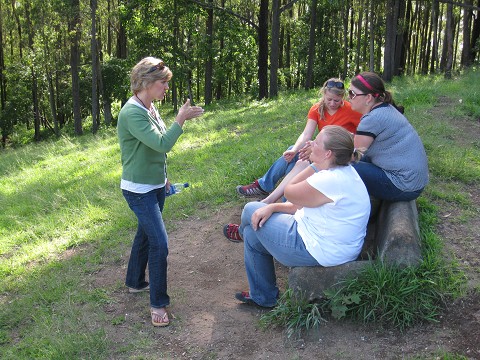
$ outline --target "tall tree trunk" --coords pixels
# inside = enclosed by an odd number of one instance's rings
[[[12,13],[14,17],[17,28],[19,45],[18,47],[20,60],[21,59],[23,59],[23,45],[22,32],[22,28],[20,18],[18,14],[17,6],[17,2],[15,0],[11,0],[12,12]],[[13,50],[12,52],[12,58],[13,56]]]
[[[71,18],[69,22],[69,30],[71,43],[70,50],[70,62],[72,82],[72,95],[73,105],[74,127],[74,131],[76,135],[83,135],[83,130],[82,121],[81,117],[80,100],[79,74],[80,52],[80,45],[79,45],[81,33],[80,32],[80,9],[79,0],[71,0]]]
[[[258,71],[259,99],[268,98],[268,10],[269,0],[261,0],[260,4],[258,34],[258,46],[259,50],[258,55]]]
[[[6,103],[6,84],[4,72],[5,68],[4,46],[3,45],[3,15],[2,4],[0,0],[0,110],[1,110],[5,109]]]
[[[106,50],[108,55],[111,56],[112,54],[112,32],[113,26],[111,18],[112,14],[111,9],[111,4],[112,0],[107,0],[107,48]]]
[[[453,39],[454,27],[453,10],[453,6],[450,2],[447,5],[447,9],[446,18],[447,16],[446,25],[446,41],[444,45],[446,49],[445,70],[445,78],[450,79],[452,75],[453,59],[453,49],[454,43]]]
[[[433,0],[432,3],[432,15],[431,19],[433,31],[433,35],[432,53],[430,65],[430,73],[435,73],[437,69],[436,68],[437,63],[438,59],[438,24],[439,8],[439,4],[438,0]]]
[[[39,109],[38,88],[38,81],[37,76],[34,64],[31,67],[31,71],[32,89],[31,87],[32,95],[33,110],[34,120],[34,140],[39,142],[40,138],[40,113]],[[34,30],[31,22],[30,13],[30,3],[26,1],[25,6],[25,18],[27,27],[28,37],[28,45],[33,55],[34,52],[34,35],[33,37]]]
[[[429,65],[432,52],[432,45],[431,47],[432,39],[432,25],[429,19],[430,8],[430,4],[428,4],[428,9],[429,11],[425,13],[424,19],[425,27],[427,30],[427,37],[425,47],[426,45],[425,54],[425,58],[423,63],[422,64],[422,74],[428,74],[429,70]]]
[[[478,10],[477,10],[473,25],[470,48],[472,49],[470,55],[470,62],[473,63],[478,53],[478,49],[476,46],[479,40],[480,36],[480,11]],[[478,0],[477,3],[477,7],[480,7],[480,0]]]
[[[205,105],[209,105],[212,100],[212,91],[213,82],[212,84],[213,68],[213,27],[214,17],[213,8],[208,8],[207,10],[206,33],[206,37],[207,53],[205,65],[205,85],[204,89]],[[209,0],[209,4],[213,4],[213,0]]]
[[[405,67],[405,56],[406,50],[404,42],[405,27],[401,25],[405,23],[405,1],[401,0],[395,2],[396,10],[396,17],[395,22],[397,30],[396,32],[395,47],[395,51],[393,59],[393,75],[398,76],[403,74]]]
[[[461,66],[467,67],[471,65],[471,23],[473,12],[471,8],[464,7],[463,12],[463,44],[461,60]],[[470,0],[465,0],[466,5],[472,5],[474,1]]]
[[[341,14],[343,27],[342,31],[343,45],[344,43],[343,50],[343,62],[342,79],[346,78],[348,74],[348,56],[349,48],[347,44],[348,44],[348,30],[349,16],[350,0],[346,0],[344,5],[341,8]]]
[[[271,31],[270,72],[270,93],[269,97],[272,98],[278,96],[278,75],[277,75],[279,63],[279,53],[280,49],[279,45],[280,29],[280,0],[272,0],[272,20]]]
[[[120,59],[126,59],[127,57],[127,39],[125,26],[124,21],[121,17],[119,20],[118,29],[116,40],[116,57]],[[126,0],[121,0],[118,2],[122,2]]]
[[[286,42],[285,55],[286,59],[285,60],[285,66],[287,69],[286,81],[287,85],[288,88],[291,89],[293,85],[292,81],[291,56],[291,33],[290,28],[288,28],[286,34]],[[294,14],[292,9],[290,9],[289,12],[290,19],[292,19]]]
[[[396,0],[387,0],[386,29],[385,44],[384,67],[383,79],[388,82],[393,78],[394,70],[394,61],[393,63],[395,47],[396,32],[397,28],[395,20],[395,8]]]
[[[305,87],[307,89],[313,88],[313,70],[315,53],[316,43],[316,39],[315,32],[316,34],[317,11],[317,0],[311,0],[311,10],[310,23],[309,38],[308,55],[306,76]]]
[[[97,133],[99,126],[99,120],[97,116],[99,107],[98,84],[99,65],[97,43],[96,15],[97,7],[97,0],[90,0],[91,14],[91,45],[92,67],[92,133]]]
[[[376,17],[374,9],[375,11],[374,3],[376,3],[372,0],[370,3],[370,16],[369,31],[370,35],[369,44],[369,71],[373,72],[375,68],[375,52],[374,54],[375,48],[375,23],[377,20],[377,15]]]
[[[360,0],[359,9],[359,13],[357,23],[357,34],[356,38],[357,40],[355,56],[356,57],[355,64],[355,71],[356,73],[360,72],[360,68],[361,46],[361,37],[363,29],[363,13],[364,15],[363,6],[364,0]]]

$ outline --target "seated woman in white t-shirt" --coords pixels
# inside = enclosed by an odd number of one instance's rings
[[[311,164],[304,162],[305,169],[295,176],[285,187],[285,195],[287,202],[267,204],[260,202],[249,202],[244,208],[239,231],[244,241],[244,259],[250,290],[236,293],[236,298],[245,303],[268,307],[275,306],[279,295],[274,268],[274,258],[286,266],[335,266],[357,259],[362,249],[370,212],[370,200],[365,186],[355,170],[349,163],[353,160],[358,161],[360,155],[354,149],[352,134],[340,126],[325,126],[315,139],[310,157]]]

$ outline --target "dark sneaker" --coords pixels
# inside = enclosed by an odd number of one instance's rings
[[[148,284],[144,287],[139,289],[131,288],[129,287],[128,289],[129,293],[138,293],[148,291],[150,290],[149,284]]]
[[[235,224],[228,224],[224,226],[223,231],[224,235],[228,239],[233,242],[239,242],[243,241],[240,235],[239,230],[239,225]]]
[[[264,308],[268,308],[270,309],[274,307],[275,306],[263,306],[256,303],[250,296],[249,291],[243,291],[235,294],[235,298],[243,303],[247,304],[248,305],[252,305]]]
[[[252,184],[243,186],[240,185],[236,187],[236,190],[238,194],[243,196],[250,197],[265,196],[269,194],[269,193],[263,190],[260,186],[257,179]]]

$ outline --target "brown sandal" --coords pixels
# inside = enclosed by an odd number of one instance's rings
[[[168,326],[170,322],[168,316],[167,312],[165,308],[162,308],[166,311],[162,314],[152,309],[151,310],[151,321],[153,326],[158,327],[163,327]],[[158,322],[154,320],[156,319],[160,319],[160,321]]]

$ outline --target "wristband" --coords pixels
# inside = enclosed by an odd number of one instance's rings
[[[313,163],[309,165],[314,171],[316,173],[320,172],[319,171],[315,166]]]

